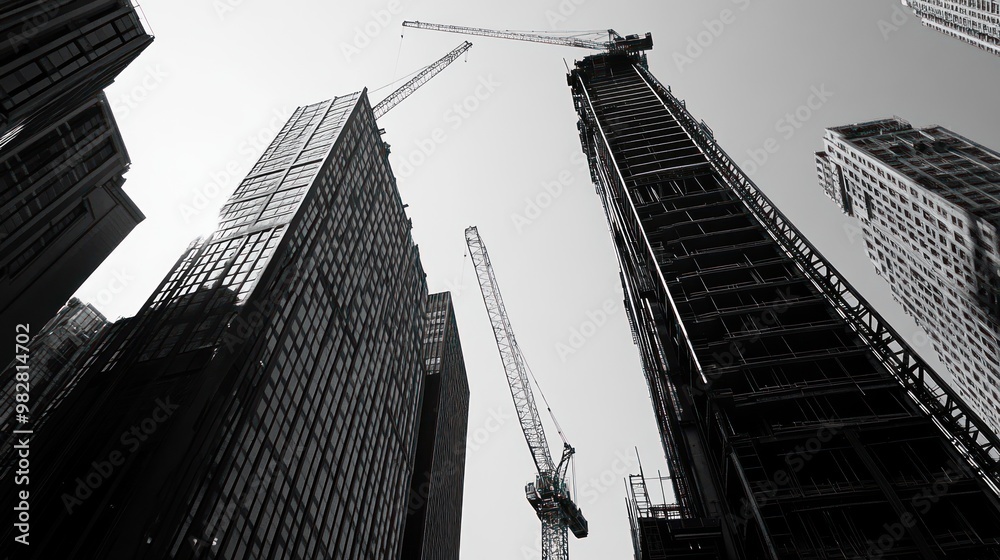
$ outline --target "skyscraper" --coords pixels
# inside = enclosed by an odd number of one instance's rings
[[[108,325],[106,318],[92,304],[86,304],[72,297],[47,324],[39,327],[28,345],[31,365],[30,400],[31,416],[37,424],[48,407],[75,374],[89,345],[101,334]],[[7,440],[17,427],[14,421],[17,389],[15,374],[17,362],[13,362],[3,369],[3,384],[0,388],[0,457],[6,458],[11,449]],[[8,461],[2,461],[0,469],[6,469]]]
[[[6,332],[14,332],[14,324],[28,324],[33,335],[45,324],[144,217],[122,189],[129,158],[106,97],[99,93],[87,102],[71,110],[60,120],[22,131],[19,141],[0,150],[0,326]]]
[[[30,132],[32,128],[49,126],[91,99],[113,82],[116,76],[146,48],[153,40],[144,27],[135,8],[129,0],[12,0],[0,7],[0,62],[0,147],[17,140],[20,132]]]
[[[17,323],[40,329],[58,310],[144,216],[121,189],[130,162],[103,90],[153,41],[130,0],[15,0],[0,7],[0,114],[0,246],[0,329],[11,333]]]
[[[638,345],[669,467],[675,504],[653,504],[640,484],[631,497],[637,559],[718,557],[731,559],[920,557],[925,558],[985,558],[1000,554],[1000,501],[997,496],[997,438],[841,277],[719,147],[708,128],[694,119],[681,102],[650,73],[641,54],[603,53],[580,60],[569,75],[582,143],[608,220],[620,267],[627,313]]]
[[[1000,55],[1000,1],[996,0],[901,0],[903,5],[911,7],[924,25],[945,34],[959,39],[994,54]]]
[[[430,294],[428,300],[427,321],[424,342],[424,361],[427,376],[424,386],[418,439],[401,560],[459,560],[466,439],[469,409],[469,389],[457,324],[450,292]]]
[[[36,558],[338,558],[356,560],[399,556],[425,375],[422,357],[427,290],[419,256],[365,91],[298,108],[222,209],[219,226],[211,236],[192,243],[134,319],[101,343],[81,381],[34,440],[32,451],[32,556]],[[1,547],[16,546],[9,523]]]
[[[1000,154],[940,127],[913,128],[907,122],[894,118],[828,129],[824,138],[825,150],[817,154],[817,166],[823,188],[847,215],[857,217],[861,224],[866,251],[879,273],[888,283],[896,299],[925,331],[935,351],[954,376],[953,388],[989,423],[995,433],[1000,433],[1000,244]]]

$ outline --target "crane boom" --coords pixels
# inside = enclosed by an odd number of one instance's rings
[[[597,50],[603,50],[614,53],[637,52],[651,49],[653,45],[651,34],[647,32],[644,36],[634,35],[623,37],[612,29],[608,29],[609,40],[605,42],[583,39],[578,37],[503,30],[496,30],[413,21],[404,21],[402,26],[421,29],[490,37],[549,44],[576,47]]]
[[[402,26],[430,30],[499,38],[568,46],[590,49],[602,50],[608,47],[607,43],[571,37],[550,36],[541,34],[511,31],[504,31],[479,28],[430,23],[415,21],[404,21]]]
[[[373,107],[373,112],[376,119],[382,116],[390,110],[453,62],[472,46],[471,42],[466,41],[435,62],[425,68]]]
[[[553,472],[555,467],[540,418],[529,383],[526,363],[514,336],[512,329],[486,248],[475,226],[466,229],[466,239],[475,268],[485,304],[492,326],[520,424],[538,472]]]
[[[554,464],[529,383],[529,370],[513,334],[488,253],[476,227],[466,228],[466,239],[475,267],[483,298],[492,326],[520,423],[537,469],[536,481],[526,484],[525,495],[541,522],[541,544],[542,560],[569,560],[568,534],[570,529],[578,539],[586,537],[589,532],[588,522],[572,498],[566,483],[567,468],[576,450],[565,441],[559,464]]]

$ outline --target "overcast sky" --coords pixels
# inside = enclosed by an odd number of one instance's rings
[[[125,189],[147,217],[77,294],[113,319],[135,313],[191,240],[214,229],[217,211],[295,107],[365,88],[373,91],[439,58],[467,38],[400,27],[404,19],[504,29],[539,30],[617,29],[621,33],[653,32],[650,69],[711,126],[722,146],[740,163],[773,138],[780,150],[749,169],[758,184],[828,258],[918,347],[930,352],[926,339],[900,311],[864,256],[859,234],[818,188],[813,158],[825,127],[896,115],[918,125],[939,124],[995,149],[999,146],[1000,59],[923,27],[894,0],[512,0],[490,3],[443,0],[324,2],[317,0],[144,0],[143,9],[157,40],[108,89],[132,162]],[[463,558],[535,558],[540,526],[523,494],[523,484],[533,478],[533,466],[518,427],[489,324],[464,244],[463,228],[477,224],[491,254],[517,337],[568,437],[577,449],[578,500],[590,521],[591,537],[570,543],[574,560],[631,558],[623,477],[638,470],[634,448],[638,447],[647,476],[665,467],[643,377],[622,307],[618,271],[603,214],[581,158],[574,111],[563,65],[588,54],[579,49],[475,37],[466,61],[458,61],[382,119],[403,198],[408,205],[431,291],[453,291],[472,393],[463,528]],[[115,276],[129,278],[126,290],[111,294]],[[371,94],[375,102],[392,90],[386,89]],[[558,453],[558,437],[552,431],[548,438]]]

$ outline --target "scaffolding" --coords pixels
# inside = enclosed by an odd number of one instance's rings
[[[696,518],[685,518],[678,505],[664,502],[652,503],[647,484],[649,480],[642,474],[629,476],[627,483],[628,496],[626,502],[630,523],[635,560],[685,560],[722,558],[722,534],[718,521],[703,522]],[[661,492],[664,483],[670,484],[670,478],[659,477],[651,480],[661,485]]]

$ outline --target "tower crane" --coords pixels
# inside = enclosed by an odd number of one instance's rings
[[[556,426],[565,444],[558,464],[553,461],[529,381],[530,371],[514,336],[486,247],[476,227],[466,228],[465,235],[492,327],[520,424],[537,470],[535,481],[526,485],[525,494],[541,522],[542,560],[568,560],[568,530],[572,531],[576,538],[585,538],[589,532],[588,523],[570,495],[566,481],[568,466],[576,450],[567,442],[557,422]]]
[[[421,70],[413,77],[373,107],[373,112],[376,120],[390,110],[453,62],[473,46],[471,42],[466,41],[435,62]]]
[[[579,37],[535,32],[526,32],[503,30],[496,30],[412,21],[404,21],[402,26],[422,29],[508,39],[576,47],[595,50],[605,50],[610,53],[633,53],[652,49],[653,44],[651,34],[622,36],[612,29],[607,29],[608,41],[598,41],[583,39]]]

